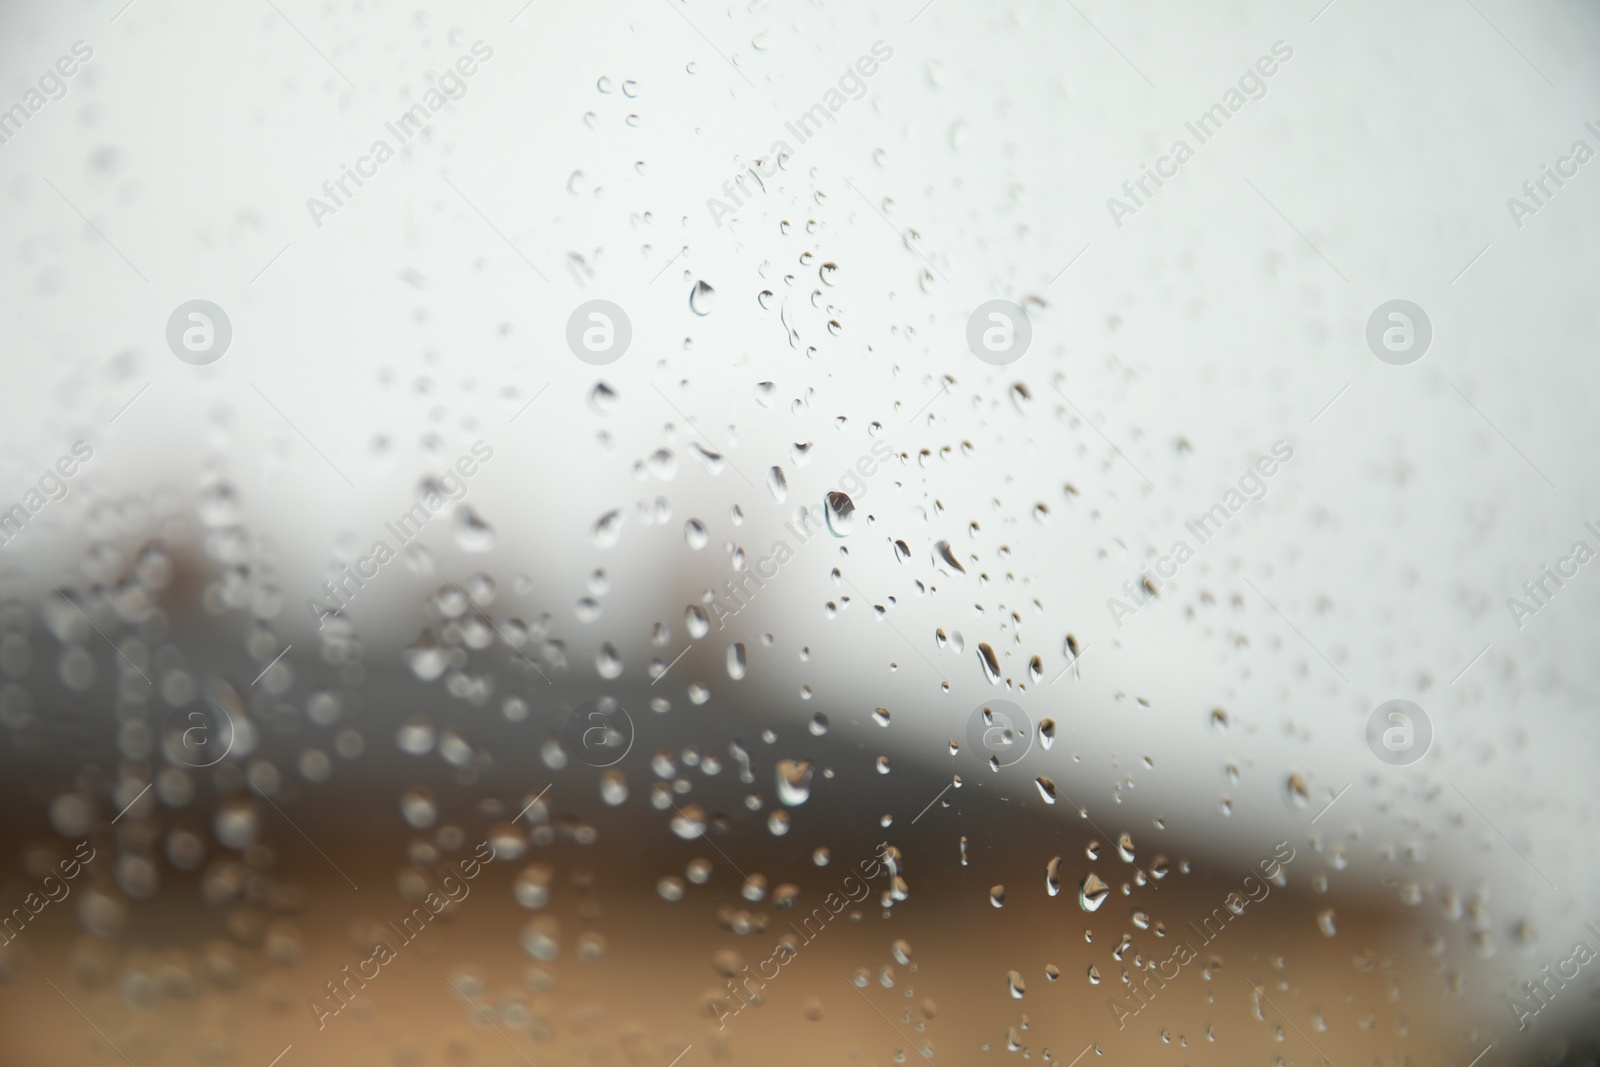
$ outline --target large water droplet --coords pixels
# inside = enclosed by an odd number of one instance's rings
[[[689,306],[696,315],[704,316],[709,314],[715,302],[715,291],[712,286],[703,280],[698,280],[691,292],[689,298]]]
[[[1079,902],[1082,909],[1087,912],[1096,912],[1109,896],[1111,891],[1110,886],[1091,871],[1086,876],[1080,885]]]
[[[854,503],[848,495],[839,491],[829,491],[825,498],[825,517],[830,531],[835,537],[842,538],[848,535],[854,523],[856,509]]]
[[[702,835],[707,825],[704,811],[699,805],[689,804],[682,808],[671,821],[671,829],[676,835],[685,840],[692,840]],[[692,871],[690,880],[694,880]]]
[[[597,520],[593,529],[593,537],[597,547],[606,548],[615,546],[620,538],[624,518],[622,510],[613,510],[604,514]]]
[[[448,665],[447,651],[439,646],[431,632],[425,630],[420,633],[416,642],[403,653],[404,662],[418,679],[425,682],[434,681],[442,675]]]
[[[939,540],[933,547],[934,562],[936,566],[942,565],[960,573],[965,574],[964,568],[954,555],[950,543],[946,540]]]
[[[1025,982],[1021,974],[1015,970],[1009,970],[1007,974],[1007,987],[1011,997],[1015,999],[1022,999],[1025,994]]]
[[[709,632],[709,619],[705,611],[697,605],[689,605],[685,611],[685,625],[691,639],[697,640],[706,636]]]
[[[806,803],[810,795],[810,784],[814,768],[812,763],[806,760],[798,761],[788,759],[779,761],[776,767],[776,780],[778,797],[783,804],[793,807]]]
[[[1001,678],[1000,668],[997,655],[991,646],[987,642],[982,642],[978,645],[977,652],[986,679],[992,684],[998,684]]]

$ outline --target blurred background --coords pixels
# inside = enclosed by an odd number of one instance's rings
[[[0,468],[0,1064],[398,1065],[807,1063],[1582,1064],[1600,1057],[1594,786],[1600,488],[1593,457],[1600,14],[1590,2],[1001,3],[346,3],[76,0],[0,5]],[[981,340],[997,306],[1014,336],[999,352]]]

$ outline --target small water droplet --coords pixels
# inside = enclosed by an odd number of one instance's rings
[[[1286,802],[1293,808],[1302,810],[1308,808],[1310,803],[1309,786],[1304,777],[1297,772],[1291,772],[1286,779],[1284,788]]]

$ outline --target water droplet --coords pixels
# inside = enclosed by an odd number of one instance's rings
[[[414,716],[402,723],[396,734],[396,743],[403,752],[415,756],[425,755],[433,749],[436,739],[436,730],[432,723],[424,716]]]
[[[652,474],[662,481],[670,481],[675,477],[677,466],[676,454],[669,449],[661,448],[653,452],[646,462]]]
[[[1055,804],[1057,799],[1057,789],[1052,779],[1043,775],[1036,777],[1036,785],[1043,800],[1048,804]]]
[[[781,504],[786,501],[788,488],[786,478],[780,466],[773,465],[769,470],[767,478],[767,486],[775,501]]]
[[[1026,989],[1024,980],[1021,974],[1015,970],[1009,970],[1007,974],[1007,987],[1011,997],[1019,1000],[1024,997]]]
[[[1087,912],[1096,912],[1109,896],[1111,891],[1110,886],[1099,878],[1095,873],[1089,872],[1080,885],[1079,902],[1082,909]]]
[[[697,605],[689,605],[685,611],[685,625],[691,639],[698,640],[706,636],[710,631],[709,619],[705,611]]]
[[[593,538],[598,548],[609,548],[615,546],[620,538],[624,519],[623,512],[619,509],[604,513],[596,522],[593,528]]]
[[[941,565],[957,572],[965,574],[965,569],[955,557],[948,540],[939,540],[933,547],[934,562],[937,567]]]
[[[712,286],[703,280],[697,280],[689,296],[689,305],[694,314],[702,317],[709,314],[715,302],[715,291]]]
[[[686,544],[693,550],[703,549],[707,545],[709,538],[708,530],[699,519],[690,519],[685,522],[684,535]]]
[[[991,887],[989,894],[989,899],[992,906],[996,908],[1001,908],[1004,906],[1006,890],[1003,884],[997,884]]]
[[[471,506],[462,505],[456,510],[453,530],[455,543],[462,550],[468,552],[485,552],[492,548],[495,542],[495,531]]]
[[[810,795],[810,785],[814,769],[813,763],[807,760],[798,761],[785,759],[778,762],[776,768],[776,782],[778,795],[781,802],[787,806],[794,807],[806,803]]]
[[[1001,673],[997,655],[991,646],[985,642],[980,642],[977,648],[977,652],[984,675],[991,685],[998,684],[1001,679]]]
[[[1309,785],[1303,776],[1297,772],[1291,772],[1285,780],[1284,793],[1286,802],[1293,808],[1302,810],[1308,808],[1310,802]]]
[[[415,643],[403,652],[403,659],[407,666],[418,679],[425,682],[431,682],[438,679],[448,666],[448,655],[446,650],[440,647],[430,631],[424,630],[419,635]]]
[[[747,674],[747,661],[746,648],[743,643],[737,642],[729,646],[727,653],[727,670],[730,678],[734,680],[742,680]]]
[[[839,539],[848,535],[854,523],[856,508],[849,495],[839,491],[829,491],[825,498],[825,518],[831,533]]]
[[[704,811],[698,804],[688,804],[676,813],[671,821],[671,829],[676,835],[685,840],[692,840],[702,835],[707,825]],[[690,875],[691,880],[695,880],[692,871]]]
[[[588,403],[592,411],[598,414],[603,415],[615,409],[620,399],[619,394],[607,383],[599,380],[592,388],[588,395]]]
[[[1337,935],[1335,923],[1335,914],[1333,908],[1326,908],[1321,911],[1317,918],[1317,924],[1320,931],[1327,937],[1331,938]]]

